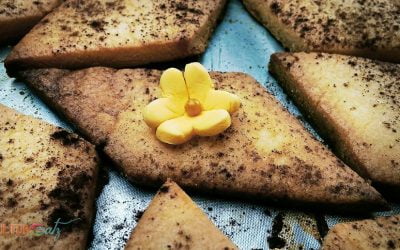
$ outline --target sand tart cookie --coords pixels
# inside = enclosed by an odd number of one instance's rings
[[[125,248],[126,250],[143,249],[220,249],[237,249],[237,247],[211,222],[207,216],[191,199],[177,184],[172,181],[167,181],[160,189],[148,207],[135,228]]]
[[[140,65],[155,62],[167,61],[199,54],[205,50],[209,38],[219,16],[225,4],[225,0],[181,0],[175,1],[165,0],[157,1],[139,0],[135,1],[127,0],[114,0],[110,1],[102,0],[71,0],[62,5],[43,20],[15,47],[6,60],[5,64],[8,69],[21,68],[53,67],[60,68],[80,68],[90,66],[111,66],[116,67]]]
[[[231,126],[220,135],[209,137],[196,136],[183,145],[169,145],[157,139],[155,131],[147,125],[143,118],[143,109],[160,95],[159,83],[162,72],[158,70],[140,69],[125,69],[119,70],[101,67],[96,67],[75,71],[52,69],[42,69],[23,71],[19,75],[43,97],[49,104],[60,112],[94,143],[103,147],[106,152],[133,182],[149,185],[160,185],[170,177],[181,186],[228,195],[244,196],[271,201],[287,202],[295,204],[316,204],[348,210],[356,209],[367,210],[379,209],[385,204],[380,195],[366,182],[337,158],[305,129],[298,120],[280,105],[276,99],[251,77],[242,73],[231,73],[211,72],[211,77],[217,89],[225,90],[238,96],[241,100],[241,108],[231,115]]]
[[[22,37],[37,23],[47,14],[56,7],[61,4],[62,0],[0,0],[0,45],[10,42],[16,41]]]
[[[243,0],[246,7],[285,47],[294,52],[301,51],[312,51],[354,55],[395,62],[400,62],[400,5],[392,0],[383,0],[361,1],[356,0],[342,1],[336,0],[332,1],[296,0]]]
[[[98,167],[98,158],[93,146],[76,135],[31,117],[22,115],[0,104],[0,216],[1,226],[0,249],[85,249],[94,213],[94,204]]]
[[[312,53],[278,53],[271,57],[270,68],[287,92],[313,121],[323,136],[328,139],[341,159],[363,176],[368,178],[379,185],[388,186],[392,190],[400,190],[400,87],[399,83],[400,69],[399,65],[384,63],[367,59],[347,56]]]
[[[329,231],[324,240],[322,248],[324,250],[359,250],[382,249],[400,249],[400,215],[394,215],[396,216],[384,217],[379,217],[373,220],[366,220],[344,223],[337,224]]]

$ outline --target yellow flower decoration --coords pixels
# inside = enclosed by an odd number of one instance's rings
[[[231,119],[230,114],[238,110],[240,106],[240,100],[238,96],[225,91],[215,90],[210,76],[205,68],[200,63],[192,63],[186,65],[184,73],[177,69],[171,68],[163,72],[160,81],[160,85],[162,92],[162,97],[153,101],[146,106],[143,112],[144,121],[152,128],[156,129],[156,136],[162,142],[175,145],[184,143],[191,139],[194,135],[203,136],[214,136],[226,130],[231,124]]]

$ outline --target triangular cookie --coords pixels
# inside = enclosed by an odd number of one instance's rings
[[[384,202],[379,194],[366,182],[338,159],[324,146],[319,142],[258,83],[248,75],[241,73],[228,73],[212,72],[211,76],[218,89],[226,90],[239,96],[242,102],[242,107],[232,115],[232,126],[222,134],[212,137],[199,137],[179,146],[167,145],[156,139],[154,131],[147,126],[143,119],[142,112],[145,106],[160,94],[159,82],[162,71],[142,69],[127,69],[119,70],[108,68],[99,67],[75,71],[52,69],[40,69],[21,72],[21,76],[53,106],[70,120],[83,133],[95,143],[104,147],[104,151],[119,165],[130,180],[147,185],[160,185],[169,177],[182,186],[220,193],[226,195],[252,196],[258,199],[308,205],[319,204],[346,210],[356,209],[369,210],[381,208]]]
[[[54,67],[59,68],[78,68],[97,65],[118,67],[139,65],[155,62],[168,61],[202,53],[207,45],[208,39],[225,4],[225,0],[205,0],[193,1],[181,0],[175,1],[163,0],[159,1],[137,0],[72,0],[66,2],[40,22],[13,50],[7,58],[5,63],[8,70],[18,68]]]
[[[19,114],[10,109],[0,105],[0,245],[0,249],[85,249],[94,213],[94,202],[99,160],[93,146],[76,135],[31,117]]]
[[[324,240],[322,248],[324,250],[334,250],[338,249],[345,250],[352,250],[389,249],[400,249],[400,215],[394,215],[396,216],[380,217],[373,220],[366,220],[344,223],[337,224],[329,231]]]
[[[20,39],[23,36],[37,23],[48,13],[60,4],[61,4],[62,0],[2,0],[0,3],[0,45]]]
[[[126,250],[141,249],[234,249],[238,248],[211,222],[207,216],[191,199],[177,184],[172,181],[167,181],[160,189],[148,207],[135,228],[125,248]]]
[[[305,51],[326,52],[361,56],[396,62],[400,62],[400,5],[396,5],[396,1],[390,0],[365,1],[351,0],[343,1],[339,0],[325,1],[306,0],[300,1],[274,0],[265,1],[259,0],[243,0],[246,7],[285,47],[294,52]]]
[[[366,59],[347,56],[311,53],[278,53],[271,56],[270,70],[276,75],[280,82],[287,91],[311,118],[324,136],[331,141],[334,149],[343,160],[361,174],[374,182],[400,190],[400,87],[399,83],[400,65],[379,62]]]

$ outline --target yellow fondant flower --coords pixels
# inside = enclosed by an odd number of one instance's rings
[[[210,76],[205,68],[199,62],[186,65],[184,73],[174,68],[170,68],[163,73],[160,80],[160,85],[162,92],[162,97],[153,101],[146,106],[143,112],[143,116],[146,123],[152,128],[156,129],[156,137],[163,142],[170,144],[181,144],[186,142],[196,135],[201,136],[213,136],[222,132],[231,125],[231,120],[230,113],[237,111],[240,106],[240,101],[237,96],[228,92],[214,89],[213,83]]]

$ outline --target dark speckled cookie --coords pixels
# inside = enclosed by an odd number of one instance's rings
[[[362,56],[387,61],[400,62],[400,5],[398,0],[333,0],[327,1],[305,0],[242,0],[247,8],[285,47],[294,52],[306,51],[335,53]]]
[[[188,143],[178,146],[167,145],[155,139],[155,132],[146,125],[142,116],[142,109],[159,94],[159,82],[161,70],[129,69],[117,70],[109,68],[98,67],[75,71],[50,69],[28,70],[20,74],[48,103],[64,115],[94,143],[104,148],[104,150],[124,172],[130,180],[146,185],[158,186],[170,177],[181,186],[226,195],[231,195],[265,201],[287,202],[293,205],[307,204],[310,208],[314,204],[331,207],[336,211],[343,210],[353,210],[360,211],[382,209],[386,203],[377,192],[365,181],[333,155],[328,149],[319,142],[258,83],[247,74],[211,72],[211,76],[218,88],[237,94],[241,98],[242,106],[232,117],[232,126],[222,134],[212,137],[195,138]]]
[[[128,67],[150,63],[168,61],[201,54],[207,46],[208,40],[225,5],[226,0],[162,0],[158,1],[138,0],[72,0],[66,2],[45,18],[26,35],[12,51],[5,61],[5,65],[9,73],[18,68],[39,68],[44,67],[67,68],[80,68],[94,66]]]
[[[99,160],[93,146],[76,135],[31,117],[22,115],[0,104],[0,220],[1,226],[0,249],[85,249],[94,213],[94,202]],[[52,233],[38,236],[34,234],[42,234],[44,228],[48,229]],[[59,223],[71,222],[65,225],[55,224],[59,219]],[[35,224],[41,227],[34,229]]]

